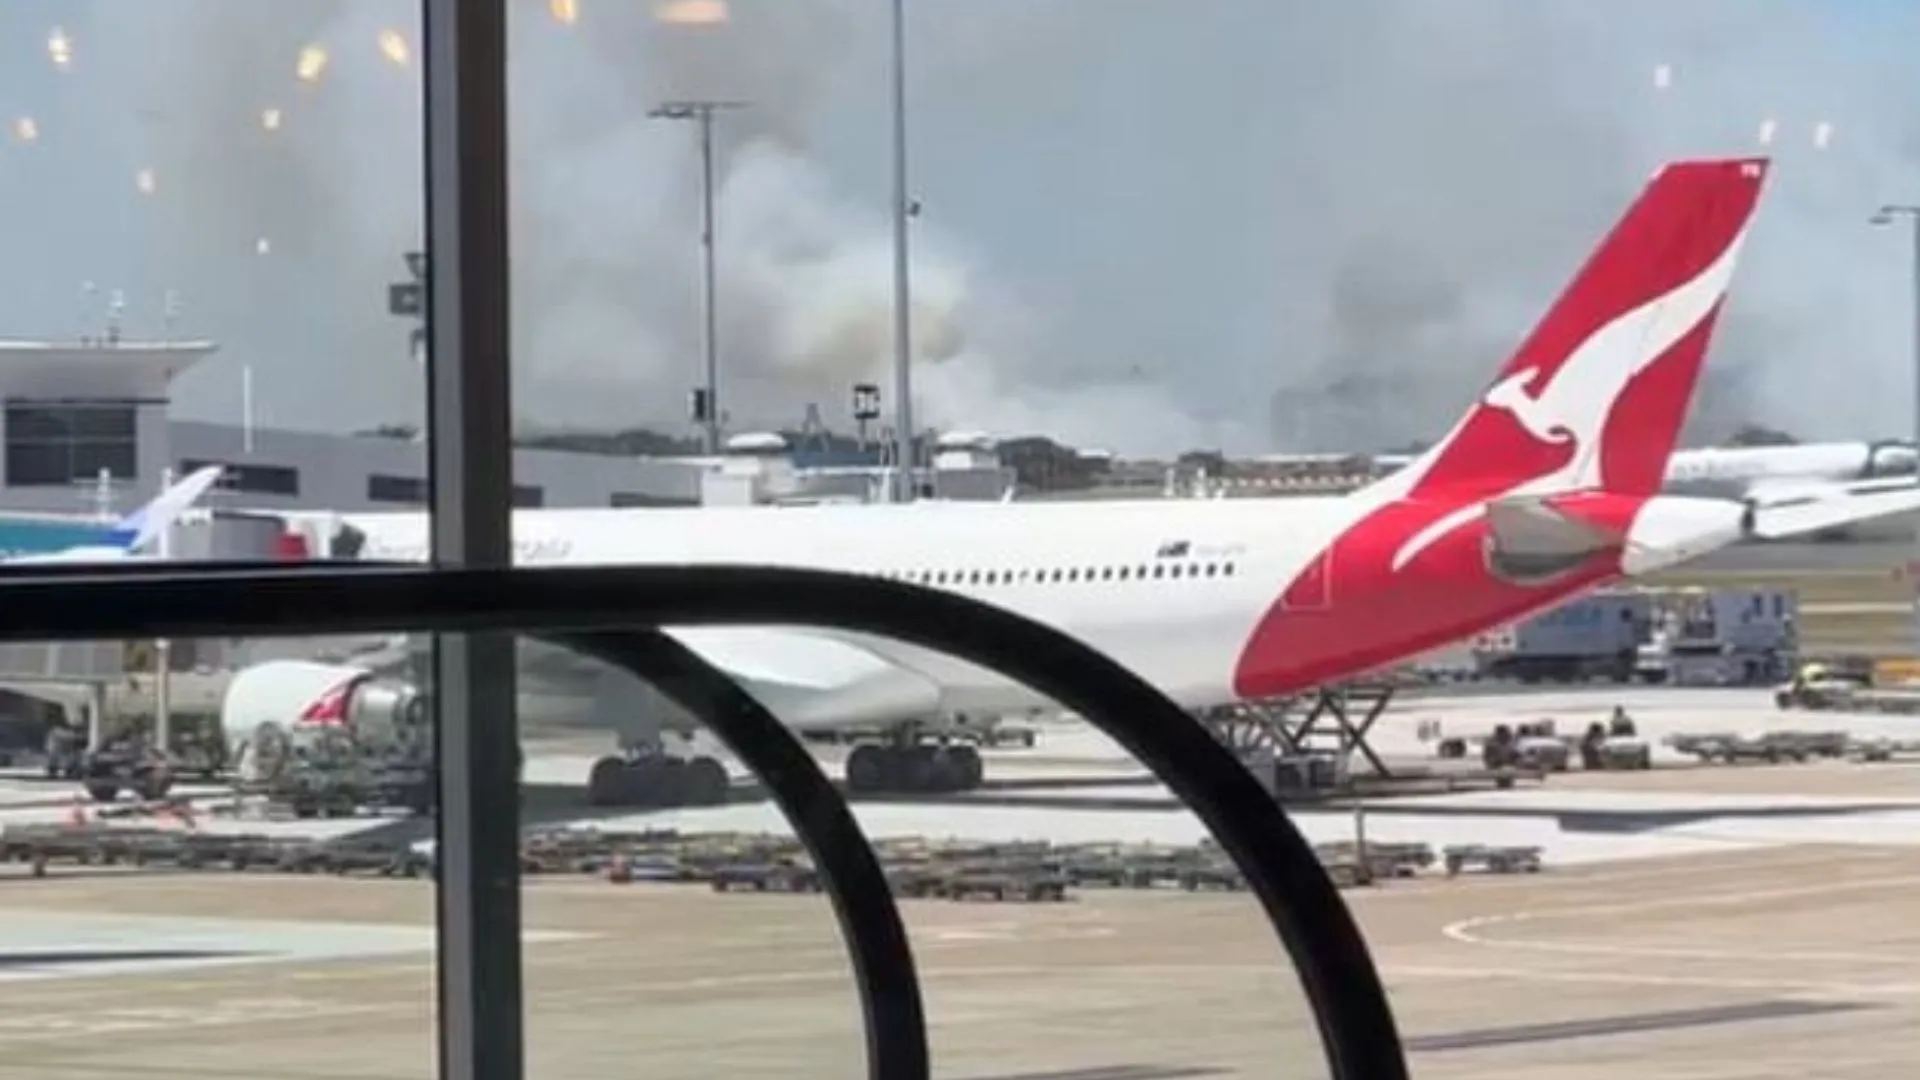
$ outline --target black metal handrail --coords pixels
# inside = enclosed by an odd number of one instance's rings
[[[948,653],[1017,680],[1086,718],[1135,756],[1195,812],[1243,873],[1293,962],[1314,1009],[1331,1073],[1341,1079],[1397,1080],[1407,1074],[1394,1020],[1363,937],[1304,837],[1239,762],[1175,704],[1122,666],[1065,635],[1003,610],[947,593],[884,580],[814,571],[706,566],[611,567],[497,571],[476,570],[268,568],[199,573],[168,566],[131,566],[0,577],[0,641],[379,632],[544,632],[686,625],[802,625],[868,632]]]
[[[863,1012],[869,1076],[877,1080],[930,1075],[930,1058],[923,1000],[905,925],[880,860],[842,796],[794,733],[729,677],[670,636],[652,628],[542,633],[533,636],[635,674],[700,720],[756,775],[811,855],[848,949]]]

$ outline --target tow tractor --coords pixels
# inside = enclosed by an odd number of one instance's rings
[[[1863,672],[1850,671],[1817,662],[1801,665],[1791,680],[1776,687],[1774,696],[1777,706],[1783,710],[1798,708],[1810,710],[1842,709],[1853,705],[1861,691],[1870,687],[1870,676]]]
[[[80,779],[90,798],[96,802],[107,803],[115,801],[122,791],[130,791],[143,800],[157,800],[165,797],[172,787],[174,771],[166,755],[157,752],[142,738],[122,738],[82,754],[79,767]]]

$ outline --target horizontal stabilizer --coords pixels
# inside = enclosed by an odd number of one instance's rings
[[[1567,499],[1565,495],[1555,497],[1533,496],[1510,497],[1489,502],[1486,509],[1492,546],[1489,556],[1494,570],[1509,580],[1522,581],[1544,579],[1577,567],[1597,552],[1625,543],[1625,533],[1556,508],[1549,498]]]
[[[1515,554],[1550,556],[1563,556],[1589,553],[1623,542],[1624,534],[1599,524],[1566,514],[1552,505],[1545,496],[1521,496],[1490,501],[1487,507],[1490,530],[1497,546],[1503,551]]]
[[[1897,489],[1836,494],[1832,497],[1757,507],[1754,516],[1753,535],[1761,539],[1782,539],[1813,533],[1888,516],[1920,510],[1920,489],[1910,479]]]

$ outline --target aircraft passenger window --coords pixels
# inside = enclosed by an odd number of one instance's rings
[[[1113,569],[1110,567],[1101,568],[1100,576],[1102,580],[1111,580],[1113,576]]]
[[[967,579],[968,584],[976,585],[980,583],[981,577],[980,572],[976,570],[969,572]]]
[[[1077,582],[1079,579],[1079,573],[1078,569],[1069,569],[1067,572],[1067,580],[1070,582]]]
[[[1155,565],[1152,572],[1152,576],[1157,579],[1163,578],[1165,573],[1165,568],[1161,565]]]
[[[1224,565],[1223,572],[1226,576],[1232,576],[1234,573],[1234,564],[1230,562]]]
[[[1209,563],[1205,565],[1204,575],[1211,577],[1217,574],[1217,568],[1216,564]]]

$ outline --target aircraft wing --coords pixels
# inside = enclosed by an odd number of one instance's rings
[[[1798,480],[1758,481],[1748,486],[1745,492],[1745,500],[1757,508],[1796,505],[1848,496],[1912,490],[1916,479],[1911,475],[1842,481]]]
[[[872,650],[860,642],[798,627],[666,627],[666,633],[731,677],[786,725],[801,729],[825,729],[889,724],[939,713],[943,694],[941,684]]]
[[[1753,536],[1763,539],[1780,539],[1823,531],[1887,516],[1920,510],[1920,487],[1911,479],[1905,479],[1899,486],[1888,490],[1840,491],[1824,497],[1810,496],[1754,506]]]

